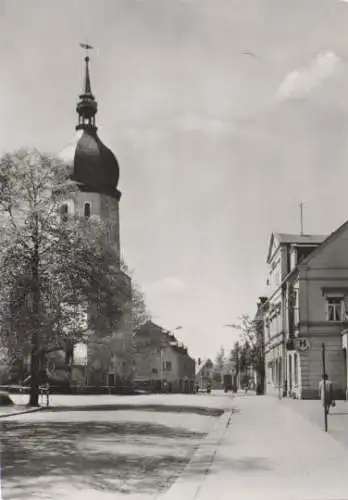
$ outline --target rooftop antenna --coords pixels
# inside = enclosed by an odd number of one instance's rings
[[[303,230],[303,204],[304,206],[303,202],[300,202],[300,221],[301,235],[302,237],[304,233]]]

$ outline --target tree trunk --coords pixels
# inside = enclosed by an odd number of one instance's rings
[[[265,393],[265,371],[264,364],[263,360],[261,360],[258,365],[256,371],[256,395],[264,395]]]
[[[70,388],[71,388],[72,382],[72,368],[73,360],[74,348],[74,344],[68,340],[65,347],[65,370],[66,370],[69,387]]]
[[[40,323],[39,319],[40,309],[40,293],[39,270],[39,254],[38,231],[38,216],[36,213],[35,221],[35,225],[33,233],[34,246],[32,260],[32,325],[29,326],[32,328],[31,343],[31,365],[30,367],[31,377],[30,396],[28,406],[39,406],[39,387],[40,383],[39,378],[40,363],[39,348],[39,333]]]
[[[37,351],[37,344],[35,339],[33,338],[37,336],[33,332],[32,339],[31,362],[30,371],[31,377],[30,396],[28,406],[39,406],[39,401],[38,403],[39,395],[39,359]]]

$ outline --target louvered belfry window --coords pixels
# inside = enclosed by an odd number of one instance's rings
[[[85,203],[84,208],[84,216],[87,218],[89,218],[91,214],[91,207],[90,203],[86,202],[88,203]]]

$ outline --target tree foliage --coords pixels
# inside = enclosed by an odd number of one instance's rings
[[[226,358],[225,354],[225,350],[223,346],[221,346],[219,351],[216,356],[214,364],[214,367],[215,371],[221,373],[223,370],[225,366]]]
[[[244,314],[240,319],[240,324],[228,325],[240,332],[240,341],[236,343],[231,353],[234,358],[237,359],[237,368],[238,372],[245,372],[251,369],[255,370],[257,377],[257,393],[262,394],[264,389],[264,379],[265,369],[264,365],[265,361],[263,325],[263,321],[259,319],[253,319],[248,315]]]
[[[0,261],[2,276],[0,284],[0,302],[1,342],[11,359],[30,355],[32,383],[31,392],[31,404],[37,404],[39,378],[38,373],[47,353],[53,350],[64,349],[71,352],[74,344],[85,339],[94,331],[94,341],[111,337],[128,309],[131,323],[138,321],[145,312],[145,306],[141,295],[133,288],[125,271],[126,267],[110,245],[105,245],[107,229],[102,221],[97,218],[68,217],[59,211],[64,200],[73,199],[77,189],[76,184],[69,180],[69,173],[64,165],[56,159],[35,150],[21,150],[2,157],[0,161],[0,210],[1,232]]]

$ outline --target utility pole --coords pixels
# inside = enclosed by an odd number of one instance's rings
[[[327,399],[326,388],[326,382],[325,378],[326,370],[325,347],[325,346],[323,342],[321,347],[322,349],[322,379],[323,387],[324,403],[323,408],[324,406],[324,416],[325,432],[328,432],[328,427],[327,408],[327,404],[326,397]]]
[[[301,202],[300,205],[300,227],[301,233],[300,231],[301,237],[304,233],[303,230],[303,202]]]

